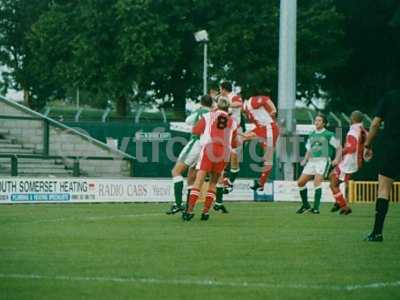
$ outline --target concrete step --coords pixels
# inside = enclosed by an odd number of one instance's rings
[[[8,135],[9,134],[9,130],[5,129],[0,129],[0,135]]]
[[[34,150],[33,149],[15,148],[6,148],[0,147],[0,153],[3,154],[35,154]]]
[[[9,171],[10,170],[10,166],[0,164],[0,172],[3,171]]]
[[[71,172],[46,172],[28,171],[20,171],[19,169],[18,174],[18,175],[25,176],[32,175],[32,177],[40,177],[53,175],[54,176],[61,176],[59,177],[66,176],[72,176],[73,173]]]
[[[71,175],[73,174],[46,174],[28,173],[20,173],[19,172],[18,177],[42,177],[55,178],[59,177],[66,178],[73,178],[75,177]],[[6,173],[7,172],[1,172],[0,170],[0,176],[3,177],[11,177],[10,172]]]
[[[34,169],[36,170],[28,169],[22,169],[18,168],[18,175],[27,174],[32,174],[36,176],[49,175],[71,175],[73,174],[72,170],[68,170],[44,169]],[[11,169],[9,168],[1,168],[0,170],[0,174],[4,173],[5,174],[9,174],[11,173]]]
[[[0,146],[4,144],[11,144],[15,143],[15,140],[10,138],[0,138]]]
[[[36,168],[40,169],[47,168],[52,169],[50,168],[59,169],[66,169],[66,166],[63,164],[57,164],[53,162],[55,161],[48,161],[42,160],[41,163],[40,163],[25,161],[18,159],[18,167],[21,168]],[[10,159],[6,160],[5,161],[4,158],[0,161],[0,166],[8,166],[12,163]]]
[[[47,174],[72,174],[72,170],[60,169],[50,169],[46,168],[40,169],[30,169],[18,168],[18,173],[22,173]]]
[[[90,177],[103,178],[113,179],[118,178],[132,178],[128,176],[119,175],[114,173],[102,173],[97,175],[95,174],[91,174]]]
[[[53,159],[32,158],[28,158],[18,157],[18,163],[35,163],[39,164],[46,163],[55,163],[55,160]],[[10,158],[0,157],[0,163],[3,162],[9,162],[10,160]]]
[[[42,159],[36,158],[38,159],[32,158],[24,158],[18,157],[18,165],[30,164],[31,165],[51,165],[64,166],[63,162],[61,160],[49,159]],[[0,163],[10,164],[11,159],[10,158],[0,157]]]
[[[20,144],[16,144],[8,143],[10,144],[3,143],[1,144],[0,145],[0,150],[1,148],[6,149],[13,149],[13,148],[17,149],[21,149],[24,147]],[[32,150],[34,149],[32,148],[28,148]]]
[[[26,143],[22,143],[23,148],[27,148],[36,149],[36,148],[35,144],[28,143],[30,144]]]
[[[36,165],[26,164],[18,164],[18,169],[21,170],[41,170],[45,169],[50,171],[51,173],[51,170],[69,170],[63,165],[56,165],[46,164],[40,165],[34,164]]]

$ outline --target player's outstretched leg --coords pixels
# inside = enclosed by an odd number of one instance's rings
[[[263,161],[264,159],[264,164],[262,172],[258,180],[254,182],[254,185],[250,187],[252,189],[258,191],[263,191],[265,183],[267,182],[270,175],[272,171],[273,165],[273,159],[274,147],[270,147],[266,145],[268,145],[268,138],[267,141],[263,146],[264,152]]]
[[[337,169],[333,170],[330,176],[330,188],[332,192],[333,196],[335,200],[335,203],[330,212],[334,212],[338,211],[342,215],[347,215],[352,213],[352,209],[349,207],[345,198],[339,187],[340,183],[340,181],[338,175],[337,176],[338,169],[336,168]]]
[[[253,186],[250,186],[251,189],[258,191],[262,191],[264,190],[264,186],[267,181],[272,170],[272,165],[265,165],[265,166],[258,180],[255,180]]]

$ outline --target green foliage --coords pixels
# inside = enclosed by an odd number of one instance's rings
[[[348,51],[344,46],[344,20],[342,15],[338,13],[332,0],[326,1],[306,1],[302,2],[303,6],[298,9],[298,23],[297,30],[298,42],[297,61],[298,93],[309,101],[312,96],[318,97],[322,96],[321,92],[326,91],[330,92],[329,85],[331,79],[329,75],[332,71],[344,66],[346,63],[349,55]]]
[[[225,79],[232,80],[243,89],[244,96],[249,96],[260,90],[270,90],[275,100],[277,92],[279,35],[279,2],[255,0],[210,1],[142,0],[85,0],[81,1],[49,0],[1,0],[0,5],[0,62],[11,70],[8,85],[15,82],[18,88],[29,91],[37,107],[49,99],[60,98],[78,88],[91,94],[93,99],[112,99],[117,102],[119,115],[126,115],[128,101],[151,101],[155,98],[172,99],[175,110],[183,111],[186,97],[198,97],[202,89],[202,46],[195,42],[193,35],[197,30],[206,29],[209,33],[209,84]],[[371,105],[384,90],[399,83],[400,21],[400,6],[396,0],[375,1],[315,0],[298,1],[297,34],[297,94],[309,99],[324,92],[332,99],[331,106],[337,108],[344,103],[351,103],[348,108],[362,104]],[[152,98],[145,97],[148,90],[155,92]]]
[[[333,98],[332,107],[349,111],[356,108],[361,108],[368,113],[374,111],[378,100],[389,90],[397,88],[400,84],[400,2],[396,0],[384,0],[380,1],[368,0],[358,1],[336,0],[338,11],[345,16],[345,47],[351,52],[346,64],[330,73],[329,88]]]
[[[8,68],[7,73],[3,77],[6,81],[6,87],[11,86],[20,90],[25,90],[26,94],[30,96],[27,100],[32,107],[40,108],[44,103],[46,99],[40,98],[40,93],[33,91],[35,79],[30,72],[29,64],[32,59],[32,49],[29,45],[27,35],[31,30],[32,26],[38,19],[49,7],[50,0],[38,0],[34,1],[26,0],[0,0],[0,63]]]
[[[210,31],[212,39],[211,48],[214,66],[213,71],[217,76],[218,79],[228,79],[236,81],[236,84],[242,86],[245,95],[253,95],[256,89],[265,88],[276,90],[277,84],[278,56],[279,40],[278,36],[279,26],[279,11],[276,2],[253,0],[251,1],[231,1],[222,7],[223,14],[217,17],[215,23],[211,22],[212,25]]]

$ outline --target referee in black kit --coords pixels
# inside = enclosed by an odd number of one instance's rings
[[[378,198],[376,202],[376,210],[374,227],[372,232],[366,237],[365,241],[376,242],[383,242],[383,227],[389,204],[389,195],[394,181],[400,174],[400,90],[388,92],[378,105],[377,111],[373,120],[365,144],[364,157],[367,161],[372,158],[372,154],[371,144],[378,133],[382,122],[384,122],[383,139],[383,152],[381,157],[379,157],[379,175],[378,179],[379,183],[378,194]]]

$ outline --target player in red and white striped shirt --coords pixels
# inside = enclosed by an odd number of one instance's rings
[[[230,161],[230,166],[229,171],[225,174],[225,178],[221,178],[221,182],[217,184],[217,192],[216,201],[214,209],[223,213],[228,213],[228,211],[223,203],[223,193],[229,193],[233,188],[233,184],[237,177],[240,170],[240,161],[239,161],[242,149],[242,144],[232,150]],[[243,102],[241,97],[233,92],[232,82],[225,81],[220,84],[220,95],[225,97],[229,99],[230,104],[229,108],[229,112],[231,116],[238,126],[238,134],[242,134],[243,130],[240,126],[241,126],[242,111]]]
[[[210,175],[209,188],[207,194],[201,218],[201,220],[208,220],[209,216],[209,210],[215,198],[216,185],[226,165],[229,161],[232,149],[238,146],[237,133],[237,123],[228,115],[229,101],[226,97],[219,97],[217,104],[217,110],[205,114],[192,130],[193,134],[201,135],[200,141],[202,148],[199,160],[196,169],[198,170],[195,182],[191,190],[186,211],[182,215],[183,220],[188,221],[194,217],[193,210],[200,193],[201,188],[208,172]]]
[[[244,103],[244,111],[245,111],[249,121],[255,125],[254,129],[243,134],[244,140],[249,140],[258,139],[262,146],[264,151],[264,165],[260,176],[251,188],[257,190],[263,190],[265,184],[272,170],[274,149],[279,135],[279,129],[276,122],[276,108],[269,96],[252,96]]]
[[[352,211],[347,202],[339,187],[340,183],[343,182],[347,183],[353,173],[357,172],[361,168],[363,161],[364,144],[367,136],[367,130],[364,128],[362,123],[363,119],[363,114],[359,111],[354,111],[351,115],[351,120],[352,124],[346,137],[346,143],[342,153],[342,158],[340,162],[330,174],[330,187],[335,199],[334,207],[330,210],[333,212],[340,210],[340,213],[344,215],[350,214]]]

